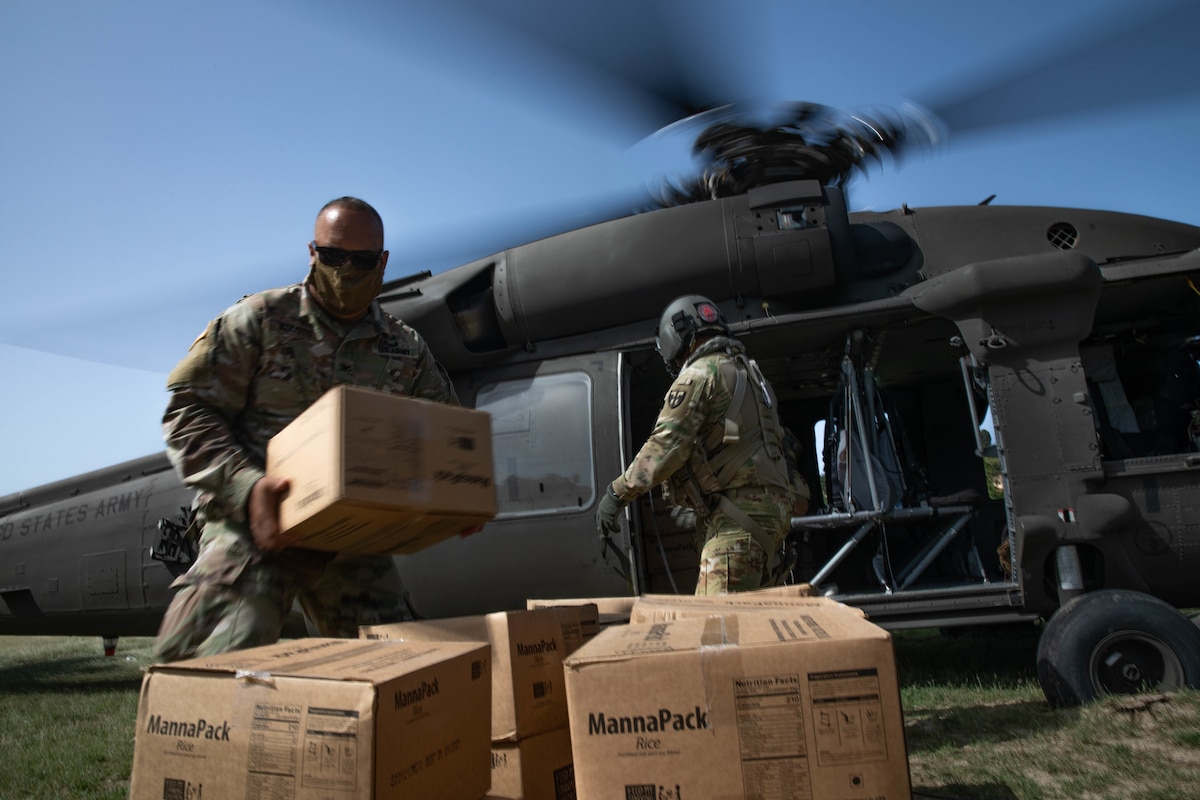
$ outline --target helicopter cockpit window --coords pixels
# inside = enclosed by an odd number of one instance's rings
[[[499,517],[562,513],[592,506],[595,495],[592,462],[592,431],[591,379],[584,373],[566,373],[500,382],[482,387],[477,396],[476,408],[492,414],[493,454]]]
[[[786,209],[779,209],[776,213],[778,230],[798,230],[809,226],[805,218],[803,208],[788,208]]]

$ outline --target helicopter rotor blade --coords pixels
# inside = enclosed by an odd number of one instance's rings
[[[753,83],[755,54],[729,48],[730,32],[755,23],[742,5],[701,0],[613,0],[592,4],[553,3],[546,0],[509,0],[501,4],[484,0],[452,0],[466,12],[478,18],[515,46],[532,46],[626,91],[633,102],[623,111],[642,121],[644,135],[719,106],[749,99],[748,89]]]
[[[1150,4],[1136,6],[1137,11],[1100,20],[1089,27],[1038,44],[1027,53],[1017,69],[1000,66],[986,67],[981,75],[918,96],[918,101],[944,123],[953,135],[981,133],[993,129],[1103,111],[1139,104],[1181,98],[1200,93],[1200,81],[1196,80],[1191,56],[1196,32],[1200,27],[1200,4],[1188,0],[1177,0],[1156,7]],[[1022,54],[1008,54],[1007,64]]]
[[[608,4],[549,5],[536,2],[491,3],[484,0],[459,0],[459,4],[485,19],[509,40],[527,48],[532,43],[561,59],[575,62],[590,72],[602,74],[633,93],[650,100],[654,125],[661,127],[678,118],[689,116],[703,108],[695,87],[690,85],[678,59],[671,56],[673,36],[664,24],[660,3],[651,0],[638,9],[639,24],[635,26],[622,19],[625,15]]]
[[[994,129],[1193,95],[1200,92],[1191,67],[1193,40],[1200,27],[1200,4],[1190,0],[1162,0],[1128,6],[1116,13],[1087,12],[1069,31],[1056,30],[1026,47],[957,80],[914,93],[915,101],[936,116],[952,134],[974,134]],[[582,7],[539,0],[511,0],[502,4],[480,0],[453,1],[516,42],[532,43],[565,62],[574,63],[651,103],[641,118],[656,131],[675,122],[724,105],[762,99],[755,91],[757,67],[745,61],[761,55],[745,48],[731,50],[727,43],[731,33],[755,14],[741,4],[668,0],[616,0]],[[790,97],[776,100],[794,101],[806,98]]]
[[[501,87],[516,102],[555,111],[556,116],[596,135],[629,145],[651,132],[708,107],[735,85],[718,79],[727,69],[697,67],[696,49],[703,44],[688,34],[699,24],[686,0],[610,0],[604,3],[554,3],[543,0],[446,0],[442,3],[400,4],[355,0],[336,6],[314,0],[297,0],[293,7],[359,45],[385,53],[437,62],[440,71],[462,83]],[[467,65],[477,61],[481,53],[495,54],[489,61],[489,74],[483,79]]]

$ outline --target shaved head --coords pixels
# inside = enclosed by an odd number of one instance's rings
[[[349,249],[382,250],[384,245],[384,227],[381,217],[371,205],[360,199],[348,196],[335,199],[325,204],[318,213],[314,230],[314,240],[321,245],[333,245],[331,237],[340,241],[352,241],[357,246],[337,245]]]
[[[310,272],[306,282],[317,302],[334,316],[344,320],[358,320],[364,316],[380,290],[388,258],[384,245],[383,223],[378,213],[368,204],[356,198],[342,197],[327,203],[317,215],[313,239],[309,244]],[[319,252],[335,261],[322,262]],[[355,256],[367,261],[361,265],[350,257]]]

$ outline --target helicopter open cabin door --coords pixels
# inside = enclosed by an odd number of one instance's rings
[[[629,527],[635,572],[640,578],[639,588],[642,593],[665,594],[691,594],[696,590],[701,542],[696,531],[694,512],[690,509],[671,506],[658,486],[629,505],[622,518]],[[622,378],[620,437],[622,451],[619,463],[605,478],[610,481],[631,462],[654,429],[673,379],[664,367],[663,359],[657,351],[649,346],[629,349],[620,354],[619,367]]]
[[[456,384],[461,403],[491,414],[498,515],[479,532],[468,537],[450,539],[424,551],[397,559],[416,611],[426,617],[445,617],[524,608],[529,598],[621,596],[632,591],[625,575],[628,544],[624,536],[616,537],[622,553],[602,552],[593,517],[599,493],[620,468],[617,364],[620,357],[616,352],[564,357],[458,374]]]

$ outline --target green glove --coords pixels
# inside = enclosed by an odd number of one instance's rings
[[[596,515],[596,525],[602,536],[606,538],[620,530],[617,517],[626,504],[613,492],[611,484],[606,490],[597,508]]]

